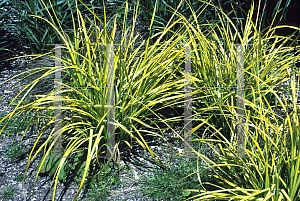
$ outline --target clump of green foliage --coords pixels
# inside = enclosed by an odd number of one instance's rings
[[[142,176],[141,181],[142,179],[142,189],[143,195],[147,196],[155,200],[183,200],[196,194],[189,191],[184,191],[180,189],[187,189],[204,190],[201,185],[198,179],[197,174],[189,175],[197,171],[197,162],[195,158],[190,158],[189,160],[183,159],[176,159],[178,162],[177,166],[173,165],[170,165],[166,168],[155,169],[153,172],[154,174],[149,177],[147,176]],[[210,181],[210,179],[205,168],[200,169],[200,174],[201,182],[206,181]]]
[[[30,126],[28,127],[32,126],[32,125],[29,118],[32,114],[32,112],[29,112],[25,118],[25,113],[20,114],[17,116],[13,117],[10,119],[5,127],[5,129],[1,133],[0,135],[2,139],[4,134],[8,136],[9,136],[13,134],[14,136],[18,134],[19,132],[24,131],[25,131],[28,125]],[[7,119],[0,123],[0,128],[1,130],[6,123],[7,121]],[[0,113],[0,120],[2,119],[6,116],[4,113]],[[12,105],[18,104],[16,102],[12,102],[11,106]],[[11,98],[7,101],[11,102]],[[24,100],[27,101],[29,100]]]
[[[10,158],[13,162],[17,161],[25,152],[25,149],[24,151],[22,143],[16,140],[13,141],[13,142],[9,144],[9,147],[5,149],[5,155]]]
[[[14,188],[10,187],[8,187],[8,188],[3,190],[2,199],[12,199],[15,192],[14,193]]]
[[[88,196],[87,200],[98,200],[96,201],[102,200],[106,200],[112,190],[113,189],[118,186],[124,183],[119,179],[120,173],[120,171],[127,167],[125,166],[121,166],[119,171],[116,165],[111,162],[111,164],[104,169],[104,171],[99,174],[91,179],[87,183],[87,185],[84,192],[83,193]],[[96,169],[96,168],[97,167],[93,168]],[[78,182],[80,181],[79,179]]]
[[[20,174],[21,175],[17,175],[16,178],[16,179],[18,182],[22,182],[23,178],[24,178],[24,175]],[[25,177],[26,178],[27,178],[27,174]]]

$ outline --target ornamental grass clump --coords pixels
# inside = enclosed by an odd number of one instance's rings
[[[214,121],[208,123],[210,131],[220,140],[196,139],[192,141],[216,141],[218,145],[210,145],[217,159],[213,160],[204,157],[199,152],[194,151],[214,172],[208,176],[214,178],[214,182],[205,182],[204,185],[216,190],[206,189],[189,199],[203,200],[300,200],[300,175],[298,170],[300,165],[299,150],[299,108],[297,104],[299,88],[299,71],[295,64],[300,61],[299,48],[290,37],[279,36],[274,34],[275,29],[286,27],[299,31],[297,27],[283,25],[274,27],[270,27],[262,31],[258,22],[258,15],[255,24],[252,20],[254,5],[251,10],[240,34],[238,27],[220,10],[219,15],[222,20],[220,25],[214,23],[210,32],[206,34],[197,30],[198,26],[185,22],[191,31],[192,43],[199,43],[198,47],[201,52],[196,49],[194,58],[196,71],[194,71],[195,80],[194,84],[202,87],[223,86],[224,89],[198,90],[195,94],[200,101],[208,106],[203,109],[195,108],[192,115],[201,122],[205,120],[205,112],[209,110],[214,111]],[[244,94],[245,104],[245,122],[244,126],[245,144],[244,157],[237,153],[236,118],[236,91],[225,89],[227,86],[236,86],[237,81],[235,69],[237,57],[233,44],[244,44],[244,62],[245,86]],[[284,85],[288,80],[289,84],[283,88],[279,88],[278,85]],[[223,40],[217,40],[220,34]],[[215,40],[203,40],[210,37]],[[278,115],[283,110],[284,116]],[[288,100],[285,98],[288,93]]]
[[[245,136],[245,157],[237,156],[236,144],[236,139],[231,140],[223,146],[219,145],[215,149],[215,154],[218,159],[214,161],[207,161],[214,172],[210,176],[214,178],[215,183],[204,183],[215,188],[215,190],[205,191],[191,198],[198,200],[208,199],[211,200],[269,200],[273,201],[282,200],[299,200],[300,196],[300,176],[299,171],[300,163],[299,152],[300,148],[299,137],[300,128],[299,123],[299,107],[297,104],[297,99],[299,88],[299,79],[296,78],[296,71],[294,70],[290,86],[292,91],[288,95],[291,101],[287,100],[284,96],[283,100],[278,96],[280,92],[275,92],[270,86],[269,91],[275,95],[278,102],[278,106],[283,108],[286,113],[284,117],[278,117],[262,92],[255,95],[256,101],[263,104],[258,104],[252,100],[245,100],[248,105],[259,114],[254,116],[250,110],[246,110]]]
[[[34,80],[22,90],[25,94],[20,100],[13,111],[0,121],[10,120],[15,112],[23,113],[29,110],[35,114],[32,118],[36,121],[40,122],[40,113],[44,110],[52,110],[57,109],[54,104],[56,95],[54,91],[47,94],[35,94],[36,100],[24,105],[20,105],[41,79],[59,71],[66,73],[70,80],[62,82],[61,96],[62,100],[62,111],[64,115],[68,110],[71,115],[63,117],[62,128],[62,142],[63,152],[58,154],[54,147],[55,143],[59,143],[58,138],[58,131],[52,130],[47,138],[41,146],[37,147],[38,142],[45,133],[46,129],[54,127],[54,118],[50,117],[48,121],[43,123],[43,127],[39,130],[38,137],[29,155],[26,171],[28,170],[29,165],[39,153],[43,152],[43,156],[40,161],[36,178],[41,173],[49,172],[55,181],[53,199],[54,201],[58,179],[64,182],[71,171],[75,172],[77,178],[81,178],[80,186],[75,197],[77,199],[86,179],[94,176],[106,168],[100,165],[103,161],[97,157],[105,155],[107,144],[107,110],[108,106],[107,99],[108,61],[109,57],[106,51],[110,44],[114,44],[117,37],[117,29],[121,29],[121,41],[113,48],[114,56],[113,64],[114,74],[115,136],[116,143],[113,149],[114,155],[107,161],[107,165],[111,160],[119,164],[120,152],[132,147],[134,144],[138,144],[148,151],[161,167],[166,167],[159,158],[147,145],[145,138],[153,136],[164,138],[164,136],[150,130],[162,131],[156,124],[161,123],[169,127],[167,123],[152,110],[155,104],[160,103],[167,105],[169,100],[176,99],[177,97],[168,92],[175,89],[176,84],[181,81],[175,82],[173,72],[177,66],[172,65],[184,48],[174,51],[173,46],[183,40],[183,36],[175,36],[161,45],[159,40],[153,45],[149,45],[149,38],[136,46],[135,44],[139,36],[134,34],[134,31],[138,8],[136,6],[131,28],[127,27],[127,20],[128,4],[125,3],[125,13],[122,27],[117,27],[117,19],[115,15],[108,21],[104,10],[104,21],[101,21],[93,11],[87,7],[88,11],[93,14],[93,18],[83,17],[78,7],[76,11],[77,17],[72,14],[72,18],[78,17],[78,25],[73,20],[74,38],[73,42],[69,35],[63,31],[53,9],[47,9],[52,22],[41,17],[32,15],[50,24],[60,36],[63,44],[62,51],[63,55],[61,59],[63,66],[35,68],[33,74],[44,72],[38,79]],[[30,55],[36,58],[47,55],[56,58],[50,52],[42,55]],[[157,117],[146,124],[149,115],[154,115]],[[168,32],[168,28],[160,33],[160,39]],[[91,170],[94,165],[100,168],[93,171]],[[169,28],[175,24],[169,24]],[[21,91],[13,101],[19,96]]]
[[[264,94],[268,102],[271,106],[275,106],[277,99],[275,95],[269,91],[269,87],[276,91],[279,91],[279,85],[283,85],[291,76],[290,68],[298,61],[297,48],[289,37],[278,36],[274,34],[276,30],[284,27],[300,31],[297,27],[283,25],[274,27],[272,26],[264,30],[260,30],[261,25],[257,17],[253,16],[254,8],[254,3],[250,10],[247,17],[244,21],[238,20],[233,21],[221,10],[209,3],[205,4],[216,9],[216,15],[220,18],[214,23],[198,24],[196,13],[193,13],[193,21],[182,17],[187,30],[186,35],[189,39],[187,43],[191,45],[191,62],[192,66],[191,77],[191,82],[193,98],[193,116],[197,116],[202,119],[207,119],[212,116],[207,122],[221,129],[221,133],[228,141],[235,132],[233,128],[235,124],[235,107],[237,104],[237,60],[239,56],[237,52],[237,44],[242,44],[243,48],[243,58],[245,87],[244,94],[245,99],[249,100],[253,100],[258,91]],[[184,57],[184,51],[179,57]],[[247,104],[246,102],[246,108],[251,109]],[[182,107],[182,101],[178,107]],[[257,20],[254,23],[253,18]],[[178,13],[179,17],[182,14]]]

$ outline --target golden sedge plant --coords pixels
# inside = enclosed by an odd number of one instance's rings
[[[193,15],[193,21],[186,19],[184,22],[187,28],[186,32],[192,51],[191,59],[192,65],[193,106],[196,108],[193,111],[202,117],[214,116],[209,122],[214,123],[218,128],[222,128],[221,133],[228,139],[235,134],[230,132],[233,128],[234,122],[230,121],[235,114],[234,110],[236,105],[237,66],[237,49],[236,44],[242,44],[244,56],[245,96],[248,100],[253,100],[253,90],[262,92],[266,97],[271,105],[275,105],[276,101],[275,95],[268,91],[268,86],[274,87],[274,90],[278,89],[278,86],[289,80],[291,75],[289,69],[291,65],[297,61],[298,57],[293,57],[291,52],[295,50],[295,47],[286,47],[289,42],[291,42],[290,37],[274,36],[274,31],[280,28],[287,27],[297,30],[297,27],[283,26],[271,27],[263,31],[259,29],[258,17],[255,23],[252,21],[253,17],[254,4],[248,14],[248,18],[244,24],[238,21],[234,22],[223,12],[213,5],[206,3],[214,7],[219,18],[217,23],[198,24],[196,15]],[[241,31],[238,27],[242,27]]]
[[[275,95],[278,102],[277,106],[283,109],[286,113],[284,117],[279,116],[268,102],[264,94],[259,91],[253,91],[256,100],[263,104],[258,104],[252,100],[244,100],[258,115],[252,113],[251,110],[246,110],[245,135],[246,142],[245,143],[245,157],[237,156],[236,144],[237,145],[235,138],[223,146],[212,147],[218,160],[212,161],[206,160],[213,172],[210,176],[214,178],[215,183],[203,183],[217,189],[213,191],[205,191],[191,198],[198,200],[270,200],[274,201],[281,200],[298,200],[300,197],[300,177],[299,170],[300,166],[299,149],[299,133],[300,129],[299,124],[299,105],[297,105],[299,86],[299,76],[297,80],[296,75],[299,75],[299,71],[294,71],[290,81],[290,92],[288,95],[289,101],[283,95],[283,99],[278,95],[283,92],[276,92],[270,86],[269,91]],[[189,191],[196,191],[191,189]]]
[[[174,51],[174,45],[184,40],[183,36],[173,37],[162,45],[158,42],[153,45],[149,46],[149,38],[136,45],[139,36],[134,34],[134,29],[137,16],[137,6],[134,10],[133,22],[131,27],[127,26],[127,19],[128,6],[126,2],[123,23],[119,37],[116,33],[118,28],[116,15],[108,21],[105,14],[103,23],[92,10],[86,7],[93,15],[94,20],[83,16],[77,7],[78,24],[73,23],[74,34],[73,39],[63,31],[53,9],[51,13],[47,10],[52,20],[51,22],[39,16],[32,16],[45,20],[61,37],[63,54],[62,58],[57,58],[51,53],[32,55],[35,59],[45,55],[61,60],[63,66],[35,68],[30,75],[44,72],[38,79],[34,80],[17,95],[13,101],[23,92],[26,92],[14,110],[0,121],[12,119],[14,113],[22,113],[31,111],[38,115],[43,111],[51,111],[56,109],[54,102],[57,95],[55,91],[45,94],[36,95],[36,100],[21,106],[22,101],[29,95],[37,83],[42,79],[56,72],[61,71],[67,74],[69,78],[67,82],[62,81],[61,95],[62,99],[62,111],[64,115],[66,111],[71,112],[71,116],[64,116],[61,130],[52,129],[45,142],[40,147],[36,146],[48,127],[52,128],[55,124],[53,116],[43,124],[43,128],[39,130],[38,137],[32,148],[28,161],[26,171],[28,170],[29,165],[39,153],[44,152],[38,170],[35,181],[40,173],[50,170],[55,181],[53,197],[54,201],[58,179],[65,179],[65,175],[72,163],[68,163],[74,155],[80,155],[79,168],[74,170],[81,173],[81,182],[77,193],[74,199],[77,199],[87,177],[91,177],[91,167],[98,165],[97,174],[103,170],[111,160],[119,164],[121,152],[137,144],[148,150],[160,166],[165,166],[154,152],[148,146],[144,138],[149,135],[164,138],[163,134],[149,130],[152,129],[161,131],[160,127],[155,127],[157,121],[170,126],[151,109],[158,103],[166,103],[178,97],[167,93],[174,89],[178,82],[173,81],[174,75],[172,65],[179,55],[183,52],[184,48]],[[107,45],[115,43],[116,38],[120,39],[114,49],[114,71],[115,115],[114,119],[116,144],[113,148],[114,154],[103,167],[99,161],[99,156],[105,154],[107,135],[107,90],[106,85],[108,77],[107,71],[108,65],[106,49]],[[58,153],[54,148],[59,141],[59,131],[61,134],[63,153]],[[161,32],[159,38],[163,37],[174,24],[178,23],[179,19]],[[146,123],[148,115],[156,115],[156,119]],[[60,158],[54,163],[49,157],[55,154]],[[40,117],[34,114],[33,121],[40,122]],[[10,79],[15,79],[20,74]],[[79,88],[83,86],[88,88]]]
[[[193,150],[198,156],[202,160],[215,172],[210,176],[215,178],[215,183],[205,183],[216,189],[215,191],[204,191],[189,199],[205,200],[298,200],[300,195],[299,186],[299,169],[300,161],[298,156],[299,146],[299,126],[297,96],[299,88],[298,71],[295,64],[300,61],[299,46],[293,46],[293,41],[288,37],[273,35],[276,29],[287,27],[299,32],[299,28],[291,26],[283,26],[270,27],[262,31],[258,22],[259,16],[256,17],[256,23],[252,21],[254,6],[250,9],[248,17],[241,31],[238,28],[226,14],[219,10],[220,23],[204,24],[210,27],[207,32],[201,31],[201,25],[197,24],[196,16],[193,24],[185,20],[192,49],[191,61],[193,62],[192,79],[192,87],[199,87],[193,91],[193,120],[203,122],[198,126],[209,125],[205,128],[210,129],[210,136],[215,135],[220,140],[202,139],[196,139],[192,141],[210,141],[219,142],[217,146],[209,144],[218,160],[214,161]],[[236,91],[231,87],[237,84],[236,72],[237,66],[237,56],[235,44],[243,44],[244,60],[245,88],[244,93],[245,107],[245,158],[237,156],[236,141]],[[283,85],[286,81],[290,81],[290,90],[286,89],[291,100],[289,104],[279,96],[283,91],[277,85]],[[280,110],[286,111],[286,116],[282,117],[278,114]],[[206,122],[212,114],[216,116],[214,121]],[[207,105],[205,107],[197,107],[197,102]],[[196,191],[194,188],[185,191]],[[208,116],[206,111],[212,111]],[[210,86],[214,89],[206,89]]]

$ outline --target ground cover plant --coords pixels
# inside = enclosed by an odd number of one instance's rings
[[[110,162],[110,163],[104,170],[104,171],[92,178],[90,180],[87,185],[88,185],[85,189],[85,190],[84,194],[89,196],[86,200],[90,201],[95,200],[107,200],[107,197],[112,194],[112,189],[124,183],[120,181],[119,175],[120,177],[120,171],[124,169],[128,169],[129,168],[125,166],[127,165],[123,165],[119,169],[117,165],[112,162]],[[80,183],[80,180],[77,180],[78,183]],[[102,164],[103,166],[106,164]]]
[[[16,176],[16,179],[18,182],[22,182],[24,177],[24,176],[25,175],[21,174]],[[25,177],[26,180],[27,176],[27,174]]]
[[[188,189],[192,188],[198,191],[204,190],[200,183],[213,181],[208,176],[210,172],[207,168],[203,167],[204,164],[200,164],[198,158],[174,158],[171,164],[170,162],[166,168],[155,169],[151,172],[150,176],[142,175],[142,179],[140,182],[142,185],[141,192],[145,195],[154,200],[184,200],[197,194],[196,192],[188,191],[183,191],[183,189]],[[204,154],[203,146],[198,150],[200,154]],[[178,163],[175,165],[175,161]],[[198,174],[194,174],[195,171]],[[197,166],[199,168],[197,171]]]
[[[2,199],[12,199],[15,192],[14,193],[14,188],[10,187],[9,187],[5,189],[4,188],[2,195]]]
[[[16,140],[13,141],[13,142],[9,144],[9,146],[5,151],[5,155],[8,157],[14,162],[16,161],[25,154],[25,150],[23,148],[23,144]]]
[[[23,131],[24,131],[22,138],[23,140],[24,135],[29,128],[33,129],[32,124],[33,126],[32,119],[28,118],[31,117],[32,113],[28,112],[30,113],[23,113],[15,114],[14,119],[10,119],[9,121],[5,122],[3,121],[6,117],[5,113],[0,113],[0,119],[2,120],[0,124],[1,128],[1,133],[0,135],[2,139],[5,134],[7,138],[8,137],[12,135],[14,137],[18,135]],[[12,104],[10,105],[16,105],[18,104],[17,101],[12,102],[11,98],[10,100],[9,98],[8,102]],[[26,99],[25,102],[29,102],[29,99]],[[24,136],[28,138],[30,136]]]

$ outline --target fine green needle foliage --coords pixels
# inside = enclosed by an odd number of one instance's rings
[[[16,180],[19,182],[22,182],[24,177],[24,175],[21,174],[16,176]],[[25,180],[26,178],[29,176],[25,175]]]
[[[3,134],[7,135],[8,138],[10,135],[15,136],[21,132],[21,131],[25,131],[24,134],[27,130],[27,129],[31,127],[32,125],[31,119],[28,117],[31,117],[32,113],[31,114],[30,112],[26,114],[24,113],[13,116],[16,118],[14,120],[12,119],[6,121],[6,123],[3,121],[0,124],[1,129],[5,127],[5,128],[1,134],[1,137]],[[4,113],[0,113],[0,120],[5,119],[6,115]],[[10,100],[9,100],[10,102],[12,101]]]
[[[102,201],[107,200],[107,196],[111,195],[112,193],[113,188],[114,188],[124,183],[120,181],[119,175],[119,171],[120,171],[126,168],[126,166],[123,166],[119,169],[116,165],[111,162],[102,172],[94,177],[88,182],[87,181],[87,186],[85,189],[86,193],[89,197],[85,200],[90,201]],[[106,164],[101,164],[104,165]]]
[[[5,189],[3,189],[2,198],[3,200],[7,200],[12,199],[14,194],[15,194],[14,189],[15,188],[9,187]]]
[[[5,151],[5,155],[10,158],[13,162],[17,161],[19,158],[25,154],[25,150],[23,148],[24,145],[20,142],[16,140],[13,141],[13,142],[9,144]]]
[[[194,192],[199,192],[203,189],[199,182],[198,177],[195,173],[197,170],[197,163],[195,158],[187,160],[185,159],[175,159],[179,163],[175,166],[174,164],[170,165],[164,169],[156,169],[152,172],[150,176],[144,176],[141,182],[142,186],[141,191],[144,195],[154,200],[183,200],[197,194]],[[206,182],[211,181],[208,175],[208,171],[203,167],[202,167],[199,172],[201,182]],[[193,189],[193,191],[183,191],[187,189]]]

